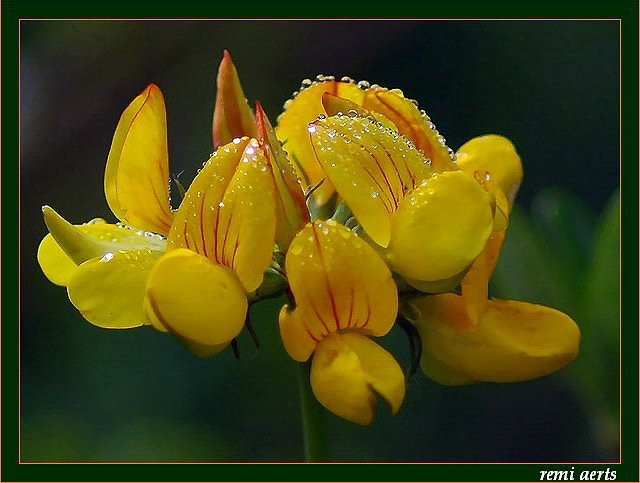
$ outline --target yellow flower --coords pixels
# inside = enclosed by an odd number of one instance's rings
[[[393,413],[397,412],[404,397],[405,387],[403,373],[394,358],[367,337],[387,335],[395,320],[398,304],[396,287],[386,265],[368,244],[348,229],[333,220],[306,225],[293,240],[286,258],[286,271],[291,290],[295,298],[295,308],[285,305],[280,312],[280,331],[286,350],[293,359],[304,363],[314,353],[311,371],[311,383],[314,394],[325,407],[339,416],[360,424],[369,424],[374,418],[376,393],[380,395],[389,403]]]
[[[70,300],[89,322],[104,328],[130,328],[147,324],[142,308],[146,279],[150,269],[166,248],[166,242],[162,236],[168,234],[173,218],[169,202],[169,176],[165,108],[162,92],[151,83],[123,112],[115,132],[106,167],[104,185],[107,201],[112,211],[121,222],[129,226],[108,224],[103,219],[96,219],[84,225],[72,225],[46,205],[43,209],[45,222],[50,232],[42,241],[38,250],[38,260],[45,275],[55,284],[66,286]]]
[[[298,160],[311,185],[327,179],[318,189],[320,200],[327,200],[334,188],[348,206],[368,237],[375,243],[391,268],[417,289],[430,292],[450,290],[458,284],[465,271],[482,250],[493,228],[493,198],[472,175],[459,169],[453,162],[453,155],[429,119],[400,90],[390,90],[374,86],[362,89],[348,82],[321,81],[312,85],[298,94],[280,117],[277,132],[290,155]],[[324,112],[330,117],[317,116]]]
[[[475,261],[461,283],[461,294],[448,293],[422,297],[411,301],[416,324],[422,340],[423,348],[421,366],[426,375],[437,382],[448,385],[458,385],[482,381],[489,382],[517,382],[545,376],[562,368],[576,357],[579,345],[580,332],[574,321],[564,313],[544,306],[515,301],[488,299],[488,283],[497,262],[507,227],[503,226],[494,232],[482,253]],[[512,202],[522,177],[521,161],[510,141],[498,136],[484,136],[470,141],[460,149],[468,157],[462,164],[463,170],[486,170],[491,175],[487,181],[490,190],[500,196],[503,191],[510,194],[508,201]],[[494,177],[498,186],[491,186]],[[509,214],[506,206],[504,213]]]
[[[177,212],[168,237],[168,252],[157,262],[148,279],[144,303],[145,313],[155,328],[172,333],[204,354],[212,354],[224,348],[243,328],[248,304],[247,296],[261,285],[264,273],[271,261],[275,234],[275,216],[273,183],[264,152],[256,140],[243,137],[219,148],[205,164],[190,186]]]
[[[105,328],[129,328],[149,324],[159,330],[172,333],[198,355],[210,355],[224,348],[244,327],[249,295],[260,286],[264,272],[271,261],[275,235],[274,182],[265,153],[256,139],[237,138],[217,150],[195,178],[175,214],[169,206],[168,169],[165,109],[161,91],[152,84],[126,108],[116,129],[105,172],[105,193],[111,210],[122,222],[135,228],[110,224],[98,219],[84,225],[72,226],[49,207],[42,209],[50,232],[39,246],[38,259],[45,274],[55,283],[67,286],[70,299],[88,321]]]

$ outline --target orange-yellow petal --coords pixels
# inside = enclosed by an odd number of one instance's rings
[[[548,307],[516,301],[488,300],[479,313],[479,321],[473,330],[459,330],[454,322],[447,317],[444,311],[434,312],[432,298],[438,299],[438,305],[457,305],[462,296],[447,294],[412,300],[412,305],[418,309],[422,317],[416,323],[423,342],[423,350],[456,373],[461,374],[472,380],[490,382],[515,382],[533,379],[556,372],[574,359],[578,351],[580,332],[574,321],[564,313]]]
[[[495,181],[506,196],[511,205],[514,200],[522,180],[523,172],[521,160],[512,142],[507,138],[497,135],[485,135],[471,139],[458,149],[456,154],[458,166],[467,172],[472,173],[478,170],[490,172],[491,178]]]
[[[435,172],[449,171],[458,169],[453,162],[452,151],[446,146],[444,138],[440,135],[431,121],[424,113],[420,111],[414,102],[404,97],[403,93],[398,89],[389,89],[373,86],[366,91],[362,106],[369,110],[383,115],[396,125],[400,134],[408,138],[429,159]]]
[[[166,254],[156,263],[147,280],[144,305],[149,322],[155,327],[175,334],[193,343],[208,346],[224,346],[237,336],[244,325],[248,303],[244,290],[235,274],[227,268],[213,263],[208,259],[187,249],[176,249]]]
[[[322,97],[322,104],[328,117],[339,115],[341,114],[366,118],[372,118],[376,121],[381,123],[383,127],[397,131],[397,127],[388,119],[383,115],[375,112],[369,111],[363,107],[348,99],[342,98],[325,91]]]
[[[402,370],[392,355],[367,337],[357,333],[331,334],[319,344],[313,359],[311,371],[311,385],[315,396],[321,404],[340,417],[359,424],[368,425],[374,420],[376,405],[376,396],[380,395],[387,401],[393,414],[397,413],[403,401],[405,392],[405,382]]]
[[[217,150],[193,181],[178,211],[169,238],[169,249],[188,248],[206,257],[213,262],[233,269],[248,293],[258,288],[272,256],[276,226],[273,179],[263,150],[258,145],[257,141],[244,138],[235,140]]]
[[[351,83],[328,81],[313,83],[309,82],[310,87],[301,91],[290,101],[285,104],[285,110],[278,119],[278,125],[276,129],[277,136],[283,143],[285,149],[294,163],[299,163],[298,174],[306,189],[316,185],[325,178],[322,168],[317,162],[309,139],[308,124],[317,119],[317,117],[324,114],[324,108],[322,104],[322,96],[326,91],[340,97],[349,99],[361,105],[365,92]],[[334,191],[331,183],[325,180],[321,186],[314,192],[314,196],[320,205],[327,201]]]
[[[164,99],[159,88],[152,83],[125,109],[116,128],[108,158],[105,172],[104,187],[107,201],[114,215],[123,222],[136,228],[166,235],[171,225],[173,217],[169,202],[169,177],[166,118]]]
[[[395,320],[398,305],[397,290],[389,270],[381,259],[369,245],[348,229],[332,220],[324,222],[319,221],[307,225],[293,240],[286,258],[286,270],[290,286],[295,298],[294,316],[288,313],[289,308],[285,307],[280,317],[281,332],[286,349],[294,359],[301,360],[308,358],[311,341],[315,343],[338,330],[352,330],[375,336],[385,335],[391,328]],[[303,350],[297,345],[302,344]]]
[[[363,117],[341,115],[314,122],[309,128],[315,155],[330,180],[369,236],[377,244],[384,247],[388,245],[391,233],[391,214],[395,212],[406,193],[432,174],[431,169],[423,155],[407,140],[379,123]]]
[[[410,279],[426,281],[440,280],[455,276],[467,268],[483,249],[492,231],[493,221],[489,195],[474,178],[461,171],[452,171],[435,174],[403,199],[392,218],[391,242],[384,253],[388,262],[394,270],[402,276]]]
[[[229,143],[235,138],[246,136],[255,138],[256,130],[254,116],[250,109],[246,99],[235,67],[227,50],[225,50],[219,69],[217,79],[217,89],[212,131],[213,135],[214,147]]]
[[[256,105],[256,119],[258,139],[267,159],[269,167],[274,179],[277,221],[276,234],[276,240],[281,250],[285,252],[296,234],[309,220],[309,215],[302,187],[292,166],[287,158],[286,154],[276,136],[273,128],[259,102]]]

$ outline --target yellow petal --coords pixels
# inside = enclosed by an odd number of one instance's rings
[[[363,102],[363,107],[369,110],[383,115],[396,125],[399,133],[411,141],[431,161],[434,171],[439,172],[457,169],[452,159],[452,153],[446,145],[444,140],[428,117],[420,111],[414,102],[404,97],[403,92],[397,89],[389,90],[385,88],[371,86],[366,92]]]
[[[311,373],[311,386],[318,401],[330,411],[343,418],[362,425],[370,424],[375,416],[376,395],[380,395],[389,403],[392,413],[396,414],[403,402],[405,391],[405,382],[402,370],[391,354],[365,336],[353,333],[331,335],[319,344],[313,359]]]
[[[494,221],[493,230],[498,231],[507,228],[510,209],[509,201],[488,172],[479,170],[472,173],[476,179],[490,195],[492,199],[492,208],[494,215]]]
[[[78,267],[66,254],[53,238],[51,234],[47,234],[43,239],[38,247],[37,258],[39,264],[44,274],[52,283],[62,286],[66,286],[69,280]]]
[[[512,205],[522,180],[523,172],[521,160],[513,144],[507,138],[497,135],[486,135],[472,139],[459,148],[456,154],[458,166],[467,172],[472,173],[478,170],[489,172],[492,177],[506,196]]]
[[[72,225],[50,207],[44,205],[43,210],[44,220],[49,230],[53,240],[49,241],[44,240],[39,249],[38,259],[45,274],[52,276],[60,282],[68,279],[69,272],[71,268],[67,260],[61,256],[60,250],[76,265],[93,258],[102,256],[108,252],[114,252],[120,250],[164,250],[166,246],[166,240],[156,235],[134,230],[119,226],[105,223],[103,219],[95,219],[83,225]],[[55,273],[58,268],[63,271],[59,273]]]
[[[299,177],[304,184],[305,189],[314,186],[326,177],[316,159],[309,139],[308,124],[317,119],[318,115],[324,115],[324,109],[322,103],[322,96],[326,92],[351,100],[359,104],[362,103],[364,92],[355,85],[343,82],[332,82],[327,81],[313,84],[296,95],[294,99],[287,102],[285,110],[278,119],[277,136],[284,144],[284,148],[289,154],[291,159],[302,167],[302,171],[297,167]],[[334,191],[331,183],[326,180],[313,194],[320,205],[328,201]]]
[[[101,257],[97,257],[81,264],[68,282],[68,295],[73,304],[90,323],[104,328],[121,329],[137,327],[146,324],[143,309],[144,289],[150,271],[157,259],[161,256],[163,252],[152,250],[131,250],[127,251],[110,252]]]
[[[286,349],[295,360],[306,360],[311,341],[316,342],[338,330],[348,329],[375,336],[385,335],[391,328],[395,320],[398,304],[396,287],[389,270],[381,259],[369,245],[348,229],[332,220],[324,222],[317,221],[306,226],[293,240],[286,258],[286,272],[296,304],[294,317],[284,311],[280,318],[283,339]],[[304,348],[296,347],[300,343]]]
[[[321,337],[321,329],[314,322],[315,333],[310,331],[309,326],[318,317],[312,312],[302,307],[292,311],[288,305],[284,305],[281,310],[279,316],[279,324],[281,337],[285,348],[291,358],[300,362],[304,362],[309,359]]]
[[[489,195],[474,178],[461,171],[435,174],[407,196],[400,204],[398,210],[392,217],[392,229],[391,242],[385,253],[387,259],[394,271],[407,278],[426,281],[440,280],[455,276],[467,268],[480,253],[491,233],[493,222]]]
[[[214,346],[226,344],[236,337],[244,325],[248,303],[244,290],[235,274],[225,267],[213,263],[205,257],[186,249],[177,249],[168,253],[157,262],[147,281],[145,307],[152,326],[174,333],[191,342],[207,346]]]
[[[462,292],[468,304],[474,306],[473,311],[484,304],[488,296],[488,285],[492,274],[498,261],[501,248],[505,235],[505,230],[503,229],[498,231],[494,231],[491,235],[481,254],[475,260],[461,283]]]
[[[477,382],[465,375],[452,369],[431,355],[429,352],[423,351],[420,362],[420,367],[426,376],[433,381],[439,384],[447,386],[458,386],[471,384]]]
[[[217,79],[217,91],[213,122],[213,138],[215,147],[231,142],[235,138],[244,136],[255,137],[256,129],[254,116],[250,109],[246,99],[235,67],[227,50],[225,50],[219,69]]]
[[[513,301],[488,300],[480,312],[478,324],[474,330],[461,331],[441,313],[434,313],[431,298],[438,298],[441,304],[459,304],[460,296],[453,295],[445,300],[445,294],[415,300],[411,303],[423,314],[417,324],[423,343],[423,350],[453,371],[474,380],[489,382],[515,382],[533,379],[556,372],[574,359],[578,351],[580,332],[574,321],[562,312],[543,306]]]
[[[468,271],[465,270],[449,278],[439,280],[427,281],[417,280],[405,277],[404,279],[408,284],[424,293],[440,293],[452,291],[461,283]]]
[[[432,174],[431,169],[423,155],[409,142],[395,132],[370,119],[343,115],[330,117],[322,121],[317,121],[309,127],[315,153],[327,176],[354,214],[371,239],[385,248],[389,242],[391,226],[391,214],[395,211],[406,193]]]
[[[219,148],[193,181],[176,215],[169,238],[169,249],[188,248],[208,258],[213,262],[233,269],[248,293],[252,292],[260,285],[263,275],[272,258],[276,226],[273,178],[268,168],[265,154],[256,141],[242,138]]]
[[[295,234],[309,221],[309,213],[307,209],[306,202],[302,187],[292,166],[287,158],[286,154],[276,136],[273,128],[259,102],[256,102],[256,120],[258,135],[258,139],[267,159],[270,170],[274,179],[277,222],[276,231],[276,240],[281,250],[285,253]]]
[[[108,204],[115,216],[123,222],[136,228],[166,235],[171,225],[173,217],[169,202],[169,177],[166,118],[164,99],[159,88],[152,83],[126,108],[121,117],[115,132],[106,165],[104,187]]]
[[[369,111],[349,99],[345,99],[327,92],[322,95],[322,104],[328,117],[343,114],[366,118],[371,118],[380,123],[386,128],[391,129],[397,132],[397,126],[383,115],[378,113]]]

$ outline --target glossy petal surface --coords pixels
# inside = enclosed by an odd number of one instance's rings
[[[45,222],[50,232],[43,240],[38,249],[38,261],[45,275],[54,283],[65,286],[79,264],[96,257],[101,257],[107,253],[122,250],[166,250],[166,241],[159,236],[107,223],[101,219],[95,219],[83,225],[72,225],[51,208],[45,205],[43,212]]]
[[[244,325],[247,308],[247,299],[243,288],[235,274],[227,268],[213,263],[205,257],[186,249],[177,249],[168,253],[157,262],[147,281],[144,306],[151,323],[154,327],[174,333],[190,342],[206,346],[225,345],[238,334]]]
[[[38,247],[37,258],[39,264],[46,277],[53,283],[60,286],[66,286],[69,280],[77,268],[76,264],[62,249],[53,238],[51,234],[47,234],[43,239]]]
[[[363,107],[371,111],[382,114],[397,126],[399,133],[406,137],[431,161],[434,171],[439,172],[458,169],[452,161],[451,154],[444,141],[431,121],[422,114],[414,102],[404,97],[403,93],[397,89],[389,89],[371,86],[366,92],[363,102]]]
[[[100,327],[114,329],[121,329],[137,327],[146,324],[143,308],[144,292],[147,278],[155,262],[162,256],[162,252],[151,250],[127,250],[129,251],[109,252],[102,257],[97,257],[81,264],[70,279],[68,285],[68,295],[73,304],[89,322]]]
[[[169,202],[169,176],[166,116],[164,100],[161,91],[152,83],[124,110],[116,129],[106,164],[104,187],[108,204],[115,216],[123,222],[136,228],[166,235],[170,228],[173,217]]]
[[[169,236],[169,249],[188,248],[206,257],[213,262],[227,267],[235,271],[247,292],[253,292],[260,284],[265,270],[270,262],[274,244],[276,226],[273,179],[268,167],[265,154],[256,141],[243,138],[219,148],[193,181],[175,217],[175,221]]]
[[[380,395],[388,402],[394,415],[399,410],[405,394],[405,384],[403,372],[398,364],[390,354],[366,336],[353,333],[333,334],[319,344],[313,359],[311,374],[311,383],[313,391],[318,401],[335,414],[350,421],[363,425],[370,424],[375,416],[376,396]]]
[[[398,304],[396,287],[389,270],[383,261],[367,243],[340,224],[331,220],[307,225],[296,237],[292,243],[286,259],[286,269],[291,289],[295,297],[296,307],[291,313],[286,305],[280,315],[280,328],[285,347],[293,359],[303,361],[307,359],[316,343],[331,333],[341,330],[354,330],[368,335],[381,336],[386,334],[394,323]]]
[[[510,203],[513,203],[523,176],[523,171],[521,159],[514,146],[509,139],[498,135],[486,135],[471,139],[458,149],[456,154],[458,167],[470,173],[480,170],[489,172],[492,177],[506,196]]]
[[[392,219],[391,243],[385,252],[387,259],[394,271],[411,279],[427,281],[444,279],[452,277],[466,269],[481,252],[492,231],[493,221],[489,195],[474,178],[461,171],[436,174],[410,193],[402,201]]]
[[[298,171],[299,178],[305,183],[304,187],[314,186],[326,177],[316,159],[312,148],[307,129],[309,123],[317,119],[318,115],[324,115],[324,108],[322,104],[322,96],[326,92],[361,104],[365,93],[355,85],[342,82],[320,82],[300,92],[291,102],[286,105],[286,109],[278,119],[278,125],[276,129],[277,136],[284,144],[284,148],[295,162],[299,163],[308,179],[308,184],[300,168]],[[326,202],[333,193],[333,188],[327,179],[314,194],[320,205]]]
[[[318,121],[309,127],[316,157],[324,169],[327,176],[372,240],[384,247],[388,245],[391,234],[391,214],[396,211],[406,193],[432,174],[431,169],[424,157],[412,144],[395,132],[378,123],[366,118],[345,116],[334,116],[322,121]]]

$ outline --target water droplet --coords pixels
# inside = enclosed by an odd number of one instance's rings
[[[99,260],[102,262],[106,262],[111,260],[114,258],[114,254],[112,252],[108,252]]]
[[[361,89],[366,89],[370,87],[370,83],[369,82],[365,80],[362,80],[357,83],[357,87]]]
[[[307,127],[307,131],[312,134],[316,133],[317,130],[315,125],[311,124]]]

